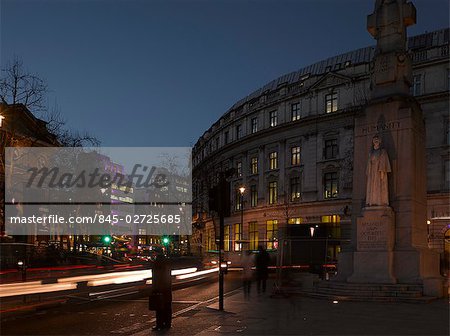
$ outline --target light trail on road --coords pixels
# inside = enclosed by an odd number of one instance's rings
[[[9,297],[13,296],[35,294],[69,290],[73,290],[77,288],[77,283],[65,283],[61,284],[57,283],[51,284],[46,284],[44,285],[40,283],[31,285],[22,286],[18,286],[15,288],[11,286],[8,288],[0,288],[0,297]]]
[[[152,269],[135,271],[127,271],[107,273],[69,277],[54,279],[55,283],[44,283],[41,281],[26,282],[0,285],[0,297],[8,297],[22,295],[35,294],[78,289],[79,283],[86,283],[86,286],[91,287],[132,283],[148,280],[152,278]],[[211,273],[217,272],[218,268],[199,271],[194,267],[172,270],[171,274],[178,280],[187,279],[193,279],[198,276],[202,276]]]

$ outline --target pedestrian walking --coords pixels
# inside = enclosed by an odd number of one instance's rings
[[[172,313],[172,286],[171,269],[169,261],[162,252],[156,257],[152,271],[152,291],[149,298],[149,310],[156,310],[156,324],[153,328],[153,330],[159,330],[168,329],[171,327]]]
[[[262,292],[265,293],[266,289],[266,284],[268,277],[268,268],[270,261],[270,257],[268,253],[263,246],[260,245],[258,248],[258,255],[257,253],[255,264],[256,268],[257,290],[258,294],[261,293],[261,286],[262,288]]]
[[[242,256],[242,263],[243,271],[242,275],[244,292],[244,298],[249,299],[250,295],[251,283],[253,276],[253,272],[252,268],[254,265],[253,258],[251,254],[251,251],[246,251]]]

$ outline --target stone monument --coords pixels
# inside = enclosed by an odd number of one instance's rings
[[[339,262],[340,279],[352,283],[379,284],[407,284],[422,285],[424,295],[443,296],[443,282],[439,272],[439,255],[427,247],[426,202],[426,179],[425,134],[424,120],[420,106],[410,94],[412,66],[407,50],[406,28],[416,22],[416,13],[414,5],[406,0],[376,0],[374,13],[368,16],[367,29],[377,42],[371,76],[371,97],[365,109],[355,120],[354,141],[354,158],[352,216],[352,236],[350,248],[343,252]]]

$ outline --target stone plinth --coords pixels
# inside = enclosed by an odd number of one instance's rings
[[[370,251],[375,251],[384,252],[393,250],[395,239],[395,222],[393,209],[387,206],[375,206],[371,207],[363,208],[363,215],[357,218],[357,252]]]
[[[354,142],[351,251],[347,250],[340,256],[338,269],[343,270],[338,280],[345,281],[354,283],[373,284],[401,284],[422,285],[424,295],[443,296],[443,280],[439,273],[439,261],[438,254],[428,249],[426,216],[427,198],[426,185],[427,177],[425,147],[425,129],[424,118],[419,104],[409,93],[412,72],[411,61],[406,50],[406,27],[415,23],[415,7],[405,0],[389,1],[380,1],[376,0],[374,12],[368,18],[368,30],[377,41],[372,78],[371,98],[362,112],[355,116],[354,133]],[[374,182],[383,182],[383,196],[387,196],[388,200],[370,197],[380,195],[372,192],[371,177]],[[389,160],[389,168],[383,167],[372,170],[373,163],[377,163],[384,150]],[[366,204],[387,206],[364,207]],[[387,187],[384,179],[387,174]],[[379,181],[376,173],[380,173]]]
[[[439,252],[426,248],[414,248],[409,250],[396,250],[394,254],[394,264],[396,277],[400,283],[423,284],[424,294],[429,296],[442,297],[444,294],[444,288],[445,282],[437,270],[439,270]]]
[[[396,279],[394,275],[394,255],[393,251],[395,239],[395,216],[393,210],[387,206],[376,206],[364,208],[361,216],[357,218],[357,242],[356,251],[353,255],[353,274],[348,278],[347,282],[358,283],[382,283],[391,284],[396,283]]]

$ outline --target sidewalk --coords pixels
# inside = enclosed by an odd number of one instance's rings
[[[442,299],[426,304],[361,302],[340,302],[296,296],[288,298],[276,298],[266,294],[257,296],[253,287],[253,292],[250,300],[245,300],[242,292],[226,297],[224,302],[225,312],[218,311],[218,303],[193,309],[175,317],[173,321],[173,327],[169,331],[153,332],[149,330],[142,331],[134,335],[139,336],[160,334],[175,335],[217,335],[223,333],[233,335],[239,334],[258,335],[449,335],[449,309],[448,300]]]

